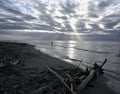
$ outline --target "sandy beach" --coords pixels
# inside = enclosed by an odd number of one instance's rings
[[[55,70],[69,69],[67,68],[71,69],[69,68],[73,69],[77,67],[71,64],[61,60],[57,58],[52,57],[46,54],[41,52],[41,51],[34,49],[36,48],[32,45],[30,45],[23,43],[16,43],[4,42],[0,42],[0,51],[1,54],[0,57],[1,60],[3,55],[5,56],[10,55],[11,57],[12,58],[16,60],[18,59],[22,61],[23,63],[24,61],[24,66],[22,67],[32,69],[39,69],[37,70],[42,71],[46,70],[46,65],[50,67],[57,69]],[[118,94],[116,93],[109,88],[105,83],[107,82],[107,78],[103,77],[105,76],[104,75],[100,76],[94,84],[94,87],[89,87],[85,88],[83,94]]]
[[[108,87],[106,83],[108,80],[104,75],[102,75],[99,77],[98,78],[94,84],[93,83],[94,87],[88,87],[85,89],[83,94],[118,94],[112,90]]]
[[[14,58],[18,59],[16,58],[18,58],[25,62],[25,67],[30,68],[38,68],[40,70],[46,69],[45,68],[46,65],[52,67],[59,69],[60,67],[60,69],[63,68],[72,68],[76,67],[66,62],[56,58],[50,56],[46,54],[41,52],[38,50],[37,51],[33,45],[29,45],[24,43],[13,43],[5,42],[1,42],[0,45],[0,49],[2,48],[7,50],[2,50],[5,51],[4,54],[8,54],[10,50],[11,53],[12,51],[11,55],[13,52],[13,59]],[[15,55],[17,55],[17,57],[14,56]]]

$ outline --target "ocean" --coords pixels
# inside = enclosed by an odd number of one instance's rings
[[[100,65],[107,57],[107,62],[103,67],[105,74],[105,76],[109,79],[106,84],[112,89],[119,93],[120,94],[120,54],[120,39],[118,35],[109,37],[109,36],[87,36],[68,36],[63,34],[39,33],[35,33],[17,32],[19,33],[13,32],[6,33],[8,34],[0,34],[0,40],[3,41],[22,42],[35,45],[36,49],[40,50],[45,53],[50,55],[51,56],[59,58],[77,66],[79,65],[81,60],[82,60],[82,62],[80,66],[83,67],[87,66],[92,67],[95,62]]]
[[[87,66],[92,67],[95,62],[100,65],[101,65],[103,61],[107,58],[107,62],[103,67],[105,74],[105,75],[108,79],[107,83],[106,83],[111,89],[115,90],[115,91],[120,93],[120,60],[120,42],[108,41],[36,41],[35,43],[35,41],[31,43],[34,45],[36,45],[36,49],[38,49],[45,53],[50,54],[48,55],[53,56],[59,58],[77,66],[79,65],[81,60],[82,60],[82,62],[80,66],[83,67]]]

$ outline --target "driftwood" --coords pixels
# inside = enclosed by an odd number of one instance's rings
[[[15,60],[17,61],[10,61],[10,64],[13,65],[17,65],[19,62],[19,60]]]
[[[90,74],[86,77],[78,87],[78,92],[80,92],[83,88],[87,87],[86,86],[90,81],[93,77],[95,73],[95,70],[91,70]]]
[[[79,92],[85,88],[91,81],[96,80],[99,75],[103,73],[102,67],[103,67],[103,66],[107,61],[107,59],[104,59],[106,60],[102,63],[104,64],[101,64],[101,66],[98,66],[95,62],[94,67],[90,72],[89,74],[82,82],[78,87],[77,90],[78,88],[78,92]]]
[[[69,59],[75,61],[80,62],[77,67],[78,68],[72,69],[56,70],[56,72],[49,67],[46,68],[50,71],[41,71],[40,73],[39,69],[27,68],[23,67],[24,63],[22,59],[19,55],[16,58],[17,52],[10,51],[10,53],[8,50],[7,54],[0,54],[0,92],[4,93],[5,94],[45,94],[59,94],[57,93],[66,94],[74,94],[80,92],[91,82],[95,80],[102,72],[102,68],[106,62],[107,60],[106,58],[102,65],[100,66],[98,66],[95,62],[94,67],[90,72],[88,69],[88,65],[86,71],[83,71],[83,70],[79,68],[83,60],[79,60],[68,58]],[[4,48],[3,50],[5,50]]]
[[[107,61],[107,58],[106,58],[103,63],[103,65],[102,63],[100,67],[102,68]]]
[[[74,88],[73,85],[74,79],[71,77],[69,73],[67,74],[68,73],[64,74],[67,76],[70,82],[70,85],[72,92]]]
[[[75,94],[75,93],[66,83],[63,78],[50,68],[51,67],[46,66],[49,71],[56,77],[57,77],[60,82],[68,89],[71,94]]]
[[[51,83],[45,86],[35,90],[30,93],[31,94],[41,94],[46,90],[51,87],[53,87],[57,84],[57,80],[56,80]]]
[[[83,59],[78,62],[80,62],[78,66],[78,69],[83,61]]]

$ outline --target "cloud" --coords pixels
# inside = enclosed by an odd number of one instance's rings
[[[120,11],[119,9],[120,5],[120,1],[118,0],[74,0],[74,3],[73,0],[31,0],[0,0],[0,30],[26,30],[24,29],[31,30],[41,30],[46,30],[51,32],[52,31],[57,33],[58,32],[64,33],[65,32],[81,33],[90,34],[96,33],[99,34],[106,34],[104,33],[112,34],[116,33],[119,34],[120,28]]]
[[[107,1],[102,1],[98,3],[98,8],[102,9],[101,8],[103,9],[110,5],[111,0],[105,0]]]

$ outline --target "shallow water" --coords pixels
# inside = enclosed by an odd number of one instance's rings
[[[112,89],[120,93],[120,89],[119,91],[120,85],[120,42],[96,41],[63,41],[53,41],[53,44],[51,44],[51,41],[42,41],[36,42],[35,41],[31,43],[37,46],[36,47],[36,48],[41,50],[41,51],[46,53],[52,56],[57,57],[64,60],[68,61],[70,63],[77,65],[79,65],[80,62],[78,61],[83,59],[83,61],[81,65],[82,67],[87,66],[91,66],[92,68],[93,63],[96,62],[99,64],[103,64],[102,63],[106,57],[108,59],[107,63],[104,65],[105,75],[109,80],[106,84]]]

